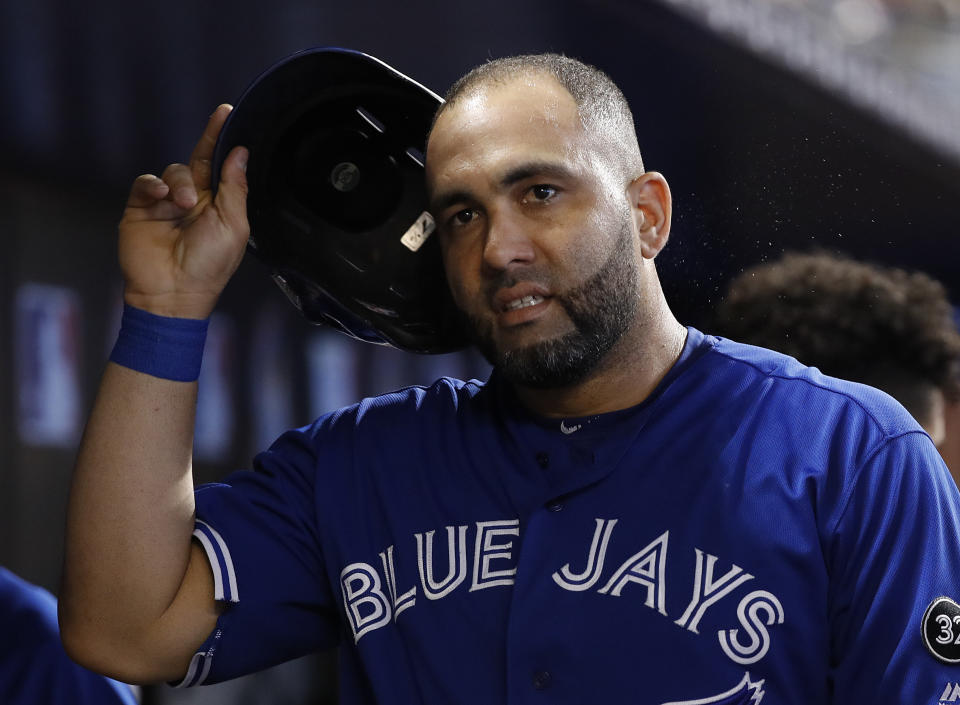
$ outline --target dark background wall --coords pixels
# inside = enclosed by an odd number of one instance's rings
[[[58,579],[67,485],[79,427],[54,442],[32,442],[19,428],[28,389],[22,372],[38,352],[18,342],[16,299],[28,283],[51,285],[75,298],[70,347],[77,364],[74,406],[85,416],[115,330],[120,287],[114,252],[115,227],[133,177],[186,158],[208,115],[219,102],[236,100],[251,78],[283,56],[310,46],[344,46],[373,54],[439,92],[478,61],[507,54],[550,49],[576,56],[605,69],[623,88],[633,105],[646,165],[667,175],[676,201],[672,242],[658,260],[667,294],[682,321],[709,329],[711,312],[731,274],[790,249],[822,248],[929,272],[947,284],[955,301],[960,300],[960,247],[957,242],[960,165],[820,89],[730,44],[653,1],[587,0],[393,3],[370,0],[343,3],[297,0],[139,3],[36,0],[0,4],[0,419],[0,552],[0,563],[55,591]],[[250,455],[287,424],[305,422],[331,404],[442,374],[483,375],[486,365],[470,353],[427,360],[327,336],[302,323],[256,262],[246,261],[221,300],[227,349],[219,353],[223,379],[211,404],[225,428],[223,442],[197,461],[197,476],[203,481],[248,464]],[[327,387],[323,364],[345,370],[349,384]]]

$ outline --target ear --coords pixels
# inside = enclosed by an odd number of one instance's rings
[[[669,186],[665,178],[659,172],[647,172],[631,182],[627,188],[627,192],[641,244],[641,255],[647,259],[654,259],[666,244],[669,236],[672,213],[672,201]]]

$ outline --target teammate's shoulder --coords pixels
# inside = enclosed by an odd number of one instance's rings
[[[56,598],[44,588],[29,582],[0,565],[0,620],[9,632],[20,635],[17,642],[20,647],[31,648],[36,645],[58,637]]]
[[[3,566],[0,567],[0,600],[6,609],[15,609],[56,615],[56,600],[53,595],[43,588],[27,581]]]
[[[715,363],[726,367],[734,385],[747,392],[761,394],[772,404],[795,408],[806,417],[817,416],[822,419],[832,414],[841,414],[847,418],[859,416],[883,435],[890,436],[921,429],[915,419],[890,395],[871,386],[823,374],[818,368],[806,365],[791,356],[769,349],[742,343],[720,337],[706,335],[705,340]]]

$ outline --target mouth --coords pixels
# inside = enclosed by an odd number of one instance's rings
[[[538,295],[529,295],[514,299],[505,303],[504,308],[503,306],[504,311],[514,311],[534,306],[544,301],[545,297]]]
[[[503,290],[495,296],[494,309],[499,325],[505,329],[520,327],[534,322],[546,314],[553,300],[549,293],[538,286],[522,285],[511,290]]]
[[[551,293],[544,285],[529,281],[514,282],[510,285],[501,287],[492,293],[490,303],[493,310],[498,313],[504,313],[516,311],[536,306],[551,298]]]

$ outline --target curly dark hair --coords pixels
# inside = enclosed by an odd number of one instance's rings
[[[743,272],[730,283],[726,299],[717,307],[717,332],[729,338],[783,352],[830,375],[861,382],[883,389],[901,402],[920,422],[931,413],[931,392],[938,388],[948,401],[960,400],[960,337],[944,285],[925,274],[856,261],[850,258],[821,253],[808,254],[788,253],[779,261],[759,265]]]

